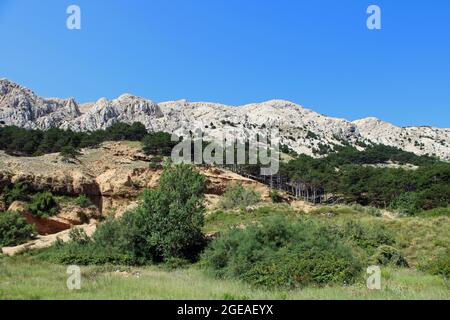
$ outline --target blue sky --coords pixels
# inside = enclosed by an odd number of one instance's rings
[[[324,114],[354,120],[372,115],[398,125],[431,125],[450,128],[450,1],[446,0],[339,0],[94,0],[0,0],[0,75],[26,86],[43,96],[74,97],[81,102],[94,101],[103,96],[113,99],[126,91],[158,102],[185,98],[191,101],[209,101],[235,105],[274,99],[287,99]],[[80,5],[82,12],[82,31],[71,31],[66,28],[66,8],[72,4]],[[382,31],[371,31],[366,28],[366,9],[371,4],[380,5],[382,12]]]

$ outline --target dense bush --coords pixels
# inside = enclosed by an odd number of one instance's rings
[[[85,195],[83,194],[81,195],[80,195],[75,199],[74,203],[78,206],[82,208],[87,208],[91,206],[92,204],[91,200]]]
[[[433,259],[430,260],[419,265],[419,269],[430,273],[434,275],[441,275],[449,279],[450,275],[450,249],[447,248],[447,250]]]
[[[202,232],[204,208],[203,201],[205,186],[205,178],[188,165],[180,165],[165,168],[160,180],[159,188],[152,190],[147,190],[144,194],[142,203],[136,210],[125,213],[120,219],[110,219],[100,225],[90,240],[76,234],[72,242],[52,248],[42,256],[51,260],[62,263],[95,264],[114,263],[139,265],[154,262],[164,262],[178,260],[195,260],[205,244]]]
[[[31,239],[34,229],[31,225],[27,224],[26,220],[19,214],[14,212],[5,212],[0,214],[0,247],[13,246],[19,245],[26,242]]]
[[[37,254],[39,258],[53,262],[69,265],[71,264],[84,265],[100,265],[107,264],[128,265],[135,264],[130,254],[122,251],[117,245],[118,234],[109,234],[110,239],[107,243],[105,237],[106,235],[105,230],[115,227],[114,231],[119,231],[123,229],[121,225],[111,220],[107,222],[100,225],[93,237],[104,241],[97,241],[97,239],[89,239],[85,233],[79,229],[73,229],[70,234],[70,242],[66,243],[58,242],[52,247]]]
[[[40,217],[52,216],[57,214],[58,210],[58,204],[56,198],[49,192],[42,192],[44,193],[39,193],[34,196],[31,202],[27,207],[31,214]]]
[[[279,191],[275,190],[271,190],[269,195],[273,203],[279,203],[283,202],[283,198],[280,193]]]
[[[65,146],[61,148],[60,153],[61,158],[62,156],[63,161],[67,161],[73,159],[82,154],[76,150],[73,146]]]
[[[393,247],[385,245],[381,245],[381,246],[377,248],[375,254],[371,258],[371,263],[375,265],[392,265],[398,267],[408,267],[408,264],[406,260],[399,250]]]
[[[248,226],[244,229],[234,229],[213,241],[203,256],[203,264],[214,272],[218,277],[229,277],[242,279],[252,284],[268,287],[299,287],[310,284],[347,283],[353,282],[362,271],[362,262],[351,246],[346,243],[326,226],[311,220],[301,219],[295,222],[279,218],[271,218],[263,221],[261,225],[254,225]]]
[[[414,215],[420,211],[419,198],[416,192],[409,192],[408,193],[404,193],[399,196],[392,201],[390,205],[390,209],[392,209],[404,215],[406,215],[410,216]]]
[[[173,148],[178,142],[172,142],[170,133],[159,132],[145,135],[142,141],[143,147],[144,152],[148,154],[166,156],[170,156]]]
[[[363,249],[370,254],[372,254],[376,248],[382,245],[386,245],[391,246],[395,244],[395,238],[393,234],[386,229],[382,223],[372,223],[364,225],[360,223],[352,221],[348,221],[340,228],[339,233],[342,238],[353,243],[359,247]]]
[[[27,185],[22,183],[18,183],[11,186],[13,187],[8,187],[4,188],[3,193],[4,202],[8,208],[14,201],[28,201],[29,199],[29,193]]]
[[[142,205],[136,214],[141,216],[146,220],[145,223],[151,232],[148,238],[148,242],[155,247],[154,257],[159,256],[163,258],[178,257],[194,258],[197,253],[198,248],[203,244],[203,238],[202,229],[204,222],[204,208],[203,203],[206,186],[206,179],[192,167],[187,165],[177,165],[165,168],[159,182],[159,187],[155,190],[147,191],[144,195],[144,200]]]
[[[138,141],[142,140],[147,133],[147,131],[145,127],[142,123],[138,122],[134,122],[134,123],[130,125],[125,123],[117,123],[110,127],[105,130],[107,135],[108,139],[115,141],[122,141],[127,140],[134,141]]]
[[[247,189],[242,186],[242,183],[235,186],[229,187],[222,197],[218,205],[223,209],[244,208],[259,203],[261,200],[260,194],[252,189]]]

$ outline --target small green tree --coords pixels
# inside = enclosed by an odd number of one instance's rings
[[[58,210],[58,204],[56,200],[50,192],[45,192],[43,193],[39,193],[34,197],[32,201],[28,206],[28,210],[34,215],[39,217],[52,216],[57,214]]]
[[[63,161],[68,161],[71,159],[76,159],[77,155],[78,156],[82,154],[76,149],[72,146],[65,146],[61,148],[60,155],[62,157]]]
[[[92,204],[92,203],[88,197],[86,195],[82,194],[75,199],[75,204],[80,207],[83,208],[87,208],[91,206]]]
[[[174,166],[166,167],[160,179],[160,184],[158,189],[145,192],[143,204],[140,209],[140,214],[146,217],[147,230],[150,230],[146,237],[147,242],[155,249],[155,257],[161,256],[163,259],[172,258],[192,258],[198,253],[198,249],[203,243],[203,236],[202,229],[204,222],[204,207],[203,202],[206,185],[206,179],[191,166],[187,165],[178,165]]]
[[[204,207],[203,202],[206,183],[205,178],[189,165],[166,166],[160,180],[159,188],[144,191],[142,204],[135,210],[127,213],[119,220],[110,220],[103,224],[94,235],[94,240],[100,247],[113,248],[113,252],[120,252],[125,255],[131,256],[131,261],[135,264],[143,264],[149,261],[158,262],[179,259],[195,260],[205,244],[202,230],[204,223]]]
[[[70,234],[72,241],[68,243],[53,247],[47,258],[58,263],[71,264],[103,264],[108,263],[132,265],[140,265],[155,262],[169,263],[173,265],[182,265],[185,260],[194,261],[205,246],[205,240],[202,232],[204,208],[203,203],[206,184],[205,177],[198,173],[191,165],[179,165],[175,166],[166,166],[160,179],[160,186],[153,190],[147,190],[144,194],[141,205],[137,209],[128,212],[118,219],[108,219],[100,225],[90,240],[81,231],[74,231]]]
[[[4,213],[0,213],[0,247],[3,247],[19,245],[26,242],[31,239],[34,230],[33,226],[29,225],[23,217],[19,214],[15,212],[6,212]]]
[[[152,133],[145,135],[142,141],[143,146],[143,150],[146,154],[166,156],[170,156],[175,143],[171,141],[171,135],[167,133],[161,132]]]
[[[18,183],[12,186],[12,188],[8,187],[7,186],[4,190],[4,199],[5,203],[8,207],[15,201],[28,201],[29,199],[29,194],[27,185],[22,183]]]

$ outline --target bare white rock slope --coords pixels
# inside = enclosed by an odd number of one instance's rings
[[[221,138],[224,132],[230,132],[240,137],[254,135],[262,130],[273,128],[279,128],[282,142],[297,152],[318,156],[321,150],[326,150],[344,142],[357,146],[364,142],[374,142],[392,146],[421,155],[427,154],[434,155],[446,160],[450,160],[450,129],[441,129],[429,127],[413,127],[401,128],[374,118],[368,118],[352,122],[345,120],[325,116],[288,101],[276,100],[236,107],[212,103],[179,101],[157,103],[127,94],[111,101],[103,98],[94,103],[78,105],[74,99],[47,99],[36,96],[32,91],[4,79],[0,81],[0,123],[27,128],[47,129],[54,127],[79,131],[87,131],[106,128],[117,122],[133,123],[142,122],[149,130],[171,132],[180,134],[187,131],[193,131],[199,128],[212,138]]]

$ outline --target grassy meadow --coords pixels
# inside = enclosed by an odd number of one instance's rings
[[[66,286],[67,275],[65,266],[41,260],[37,254],[27,254],[14,257],[0,256],[0,299],[195,299],[288,299],[450,299],[450,283],[444,277],[420,271],[418,267],[421,263],[443,252],[450,247],[450,218],[446,216],[432,217],[395,218],[377,217],[357,208],[347,207],[322,207],[307,214],[301,211],[297,211],[286,205],[267,205],[250,210],[213,211],[207,214],[205,224],[205,232],[222,232],[230,227],[256,223],[263,218],[275,215],[282,215],[292,219],[304,215],[334,224],[341,224],[353,219],[363,223],[381,222],[395,235],[398,245],[409,264],[409,268],[382,267],[382,290],[367,290],[365,275],[361,275],[357,282],[351,285],[310,286],[294,290],[282,289],[272,290],[255,287],[238,280],[228,279],[218,279],[201,268],[198,263],[187,267],[174,270],[159,266],[134,267],[106,265],[82,267],[82,281],[81,290],[69,291]]]
[[[33,257],[2,258],[0,262],[0,299],[22,299],[45,300],[86,299],[90,300],[101,299],[191,299],[195,300],[222,299],[234,300],[269,299],[283,300],[290,299],[432,299],[450,299],[450,284],[441,277],[429,275],[421,272],[409,269],[396,269],[388,268],[382,269],[382,290],[370,290],[366,288],[364,281],[350,286],[308,287],[301,290],[283,291],[266,290],[255,288],[235,280],[218,280],[193,266],[189,268],[172,271],[156,267],[133,268],[129,267],[107,266],[82,267],[82,279],[81,290],[69,291],[66,286],[67,275],[66,267],[40,261]]]

